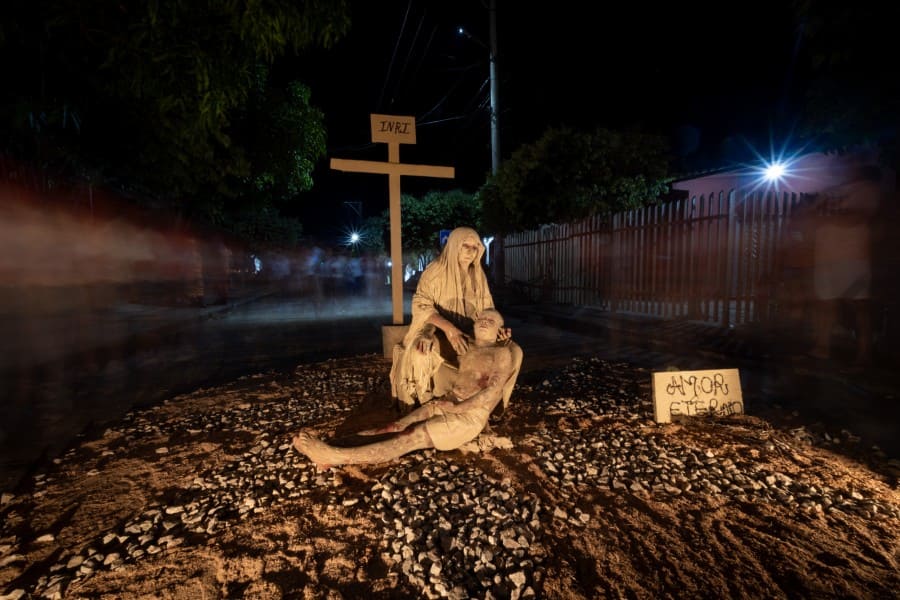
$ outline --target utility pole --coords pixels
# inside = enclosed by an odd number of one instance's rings
[[[490,114],[491,136],[492,168],[492,174],[496,175],[500,164],[499,130],[498,119],[498,98],[497,59],[496,10],[496,0],[490,0],[489,10],[490,40],[490,68],[489,72],[490,82]]]
[[[499,83],[497,75],[497,65],[498,47],[496,25],[496,0],[489,0],[489,46],[490,60],[489,67],[490,89],[490,115],[491,137],[492,175],[496,176],[500,165],[499,112]],[[499,280],[501,284],[505,283],[505,266],[503,242],[503,237],[499,236],[488,257],[491,270]]]
[[[489,0],[489,44],[485,44],[483,40],[479,39],[471,34],[462,26],[458,27],[458,32],[489,51],[490,112],[489,116],[491,132],[491,146],[492,174],[497,174],[500,164],[499,129],[498,119],[499,115],[499,83],[497,75],[497,58],[498,52],[497,48],[496,19],[496,0]]]

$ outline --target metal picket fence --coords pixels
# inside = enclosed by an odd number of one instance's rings
[[[539,229],[503,237],[504,279],[507,285],[527,301],[590,306],[614,312],[625,312],[661,317],[682,317],[729,326],[772,319],[778,312],[783,250],[792,239],[787,230],[804,196],[792,193],[759,192],[739,196],[734,192],[723,191],[710,195],[668,202],[610,215],[596,215],[577,222],[543,226]]]

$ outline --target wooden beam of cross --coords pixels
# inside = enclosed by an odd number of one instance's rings
[[[331,169],[348,172],[384,174],[389,176],[389,193],[391,276],[393,323],[400,326],[403,322],[402,290],[403,276],[403,268],[401,234],[401,207],[400,176],[409,176],[455,178],[455,169],[451,167],[399,163],[399,144],[416,144],[415,121],[414,116],[401,116],[370,114],[373,143],[388,143],[388,162],[340,159],[332,158],[330,162]]]

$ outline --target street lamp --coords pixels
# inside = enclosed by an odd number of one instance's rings
[[[786,168],[784,164],[776,162],[767,166],[764,171],[764,177],[769,181],[777,182],[786,174]]]
[[[355,255],[358,252],[360,244],[364,242],[365,236],[363,232],[353,228],[344,231],[343,238],[343,245],[350,248]]]

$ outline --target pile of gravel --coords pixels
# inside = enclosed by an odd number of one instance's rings
[[[61,598],[68,585],[103,570],[113,570],[179,546],[204,544],[232,525],[310,493],[332,508],[381,526],[381,557],[427,598],[529,598],[540,590],[547,553],[543,537],[548,528],[585,527],[591,520],[576,502],[583,493],[635,494],[661,498],[714,496],[738,502],[779,503],[793,511],[824,515],[837,510],[876,519],[884,515],[898,517],[898,507],[878,502],[855,490],[831,488],[772,470],[764,454],[785,452],[784,443],[762,434],[757,443],[761,456],[753,458],[688,445],[648,420],[651,411],[644,385],[650,375],[625,365],[581,358],[534,386],[522,384],[516,395],[522,404],[510,410],[519,418],[561,416],[561,426],[510,434],[518,452],[528,453],[547,481],[543,498],[519,489],[510,480],[495,477],[450,453],[422,451],[400,459],[369,488],[353,493],[335,472],[319,472],[290,446],[289,431],[332,420],[353,409],[354,392],[384,390],[385,381],[365,370],[300,367],[285,394],[238,402],[196,413],[164,412],[160,407],[133,412],[105,432],[132,444],[158,437],[201,441],[207,433],[242,435],[248,440],[238,458],[213,469],[199,471],[191,484],[167,496],[167,502],[149,506],[116,529],[100,532],[92,542],[77,549],[62,548],[58,559],[28,587],[7,591],[7,597]],[[4,523],[20,519],[58,479],[52,472],[35,475],[33,493],[3,496]],[[24,561],[24,545],[55,543],[52,533],[35,539],[21,539],[5,524],[0,526],[0,567]],[[55,461],[61,468],[79,459],[77,446]],[[157,447],[154,452],[167,453],[171,448]]]

